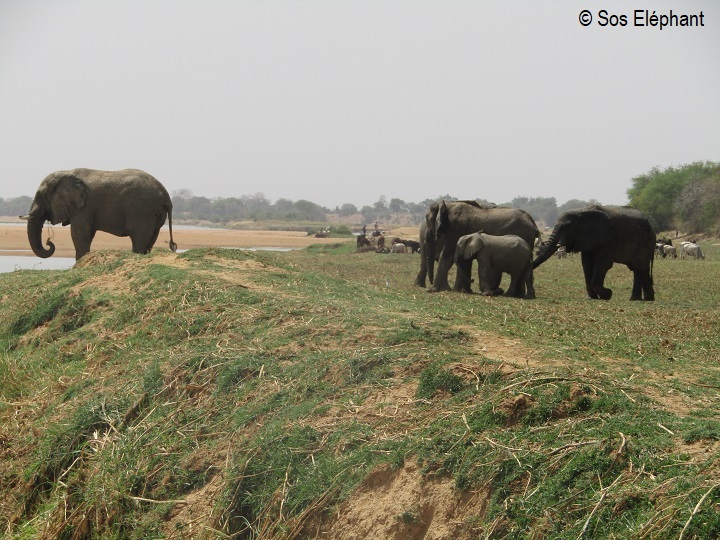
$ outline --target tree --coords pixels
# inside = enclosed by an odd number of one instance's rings
[[[664,170],[655,167],[645,174],[632,179],[633,186],[627,190],[631,205],[645,213],[657,231],[675,228],[680,225],[681,220],[676,214],[676,201],[684,200],[680,197],[690,182],[699,182],[713,175],[717,169],[719,164],[710,162],[695,162],[681,167],[669,167]],[[687,191],[685,199],[684,207],[689,213],[692,209],[686,203],[695,196]]]
[[[713,168],[712,167],[696,170],[675,201],[675,207],[677,220],[682,227],[691,233],[708,232],[717,232],[720,227],[720,163]]]
[[[557,220],[558,214],[556,199],[553,197],[546,198],[542,197],[531,198],[523,197],[517,197],[511,201],[511,206],[524,210],[531,214],[536,221],[542,221],[547,227],[553,227]]]
[[[389,208],[391,212],[396,213],[400,213],[406,209],[406,203],[402,200],[398,198],[392,198],[389,204]]]
[[[6,199],[0,199],[0,215],[5,216],[18,216],[27,214],[31,206],[33,198],[27,196],[21,196],[21,197]]]
[[[339,214],[344,217],[345,217],[359,213],[357,208],[354,204],[348,203],[346,203],[342,205],[339,210]]]

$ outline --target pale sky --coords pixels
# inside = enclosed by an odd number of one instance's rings
[[[416,202],[446,194],[503,203],[518,197],[555,197],[560,205],[570,199],[595,199],[608,204],[626,204],[631,178],[650,170],[705,160],[720,161],[720,3],[716,0],[570,0],[564,1],[356,0],[0,0],[0,198],[32,195],[44,176],[56,170],[83,167],[102,169],[141,168],[157,177],[171,193],[182,188],[205,197],[235,197],[262,192],[270,201],[306,199],[331,208],[349,202],[361,207],[384,197]],[[704,14],[704,28],[635,27],[634,9],[648,9],[659,14]],[[601,10],[628,18],[626,27],[601,27]],[[581,10],[589,9],[595,20],[586,28],[578,21]]]

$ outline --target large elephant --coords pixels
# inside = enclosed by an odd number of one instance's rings
[[[446,202],[442,200],[431,205],[426,214],[424,225],[424,237],[421,241],[421,253],[422,257],[421,270],[424,262],[429,280],[434,285],[428,290],[432,292],[450,290],[448,275],[450,269],[455,262],[455,251],[459,237],[481,231],[493,235],[515,234],[532,246],[540,234],[534,220],[529,214],[521,209],[483,206],[473,201]],[[454,291],[471,292],[470,288],[472,259],[458,262]],[[438,263],[437,274],[433,273],[436,259]],[[415,281],[419,284],[421,275]],[[499,280],[492,289],[499,286]]]
[[[420,268],[415,280],[415,285],[424,288],[426,287],[427,271],[427,259],[425,255],[428,251],[426,230],[427,232],[427,226],[425,221],[420,223],[419,238]],[[436,242],[434,247],[435,255],[434,260],[437,261],[439,255],[442,251],[444,244],[444,238],[440,237]]]
[[[77,260],[89,252],[91,243],[98,230],[122,237],[127,236],[131,238],[133,252],[145,254],[150,252],[167,217],[169,221],[170,240],[169,247],[174,252],[177,248],[172,235],[172,204],[169,194],[159,181],[144,171],[131,169],[116,171],[101,171],[82,168],[51,173],[41,183],[37,190],[28,215],[27,233],[31,248],[38,257],[46,258],[54,255],[55,247],[51,240],[47,240],[48,250],[42,246],[42,229],[45,221],[71,226],[71,233]]]
[[[559,245],[564,245],[568,252],[580,252],[588,297],[592,299],[611,299],[612,290],[604,287],[605,276],[614,263],[624,263],[634,274],[633,286],[630,300],[654,300],[654,292],[652,274],[652,265],[654,260],[655,234],[649,221],[641,212],[631,207],[591,205],[587,207],[566,212],[561,215],[548,240],[543,245],[533,263],[534,269],[542,264],[557,250]]]
[[[478,272],[480,292],[485,295],[501,294],[501,289],[494,288],[495,284],[499,283],[502,273],[508,273],[511,277],[511,282],[504,296],[532,299],[536,297],[533,282],[533,258],[532,249],[526,241],[515,235],[494,236],[479,232],[460,237],[457,243],[455,257],[456,263],[474,259],[478,260]]]

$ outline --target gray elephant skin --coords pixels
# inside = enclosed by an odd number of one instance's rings
[[[534,220],[529,213],[516,208],[492,207],[483,206],[473,201],[447,202],[442,200],[431,205],[427,212],[425,221],[420,227],[424,235],[421,239],[421,268],[415,284],[424,285],[424,269],[432,285],[428,290],[432,292],[450,290],[448,279],[449,270],[455,262],[455,252],[458,240],[462,236],[480,231],[497,236],[512,234],[518,236],[532,246],[540,234]],[[457,265],[457,272],[453,290],[470,293],[472,259],[460,261]],[[437,273],[434,272],[434,263],[438,262]],[[492,288],[497,289],[499,285],[499,280]]]
[[[604,286],[605,276],[614,263],[624,264],[634,273],[633,284],[630,300],[655,300],[652,273],[655,245],[655,233],[648,219],[637,209],[626,206],[610,206],[592,205],[587,207],[566,212],[561,215],[548,240],[544,242],[533,264],[535,269],[548,259],[563,244],[568,252],[580,252],[588,297],[592,299],[600,299],[609,300],[612,296],[612,290]]]
[[[35,255],[44,258],[52,256],[55,251],[55,245],[47,239],[48,250],[42,246],[42,231],[45,221],[55,224],[70,225],[77,260],[90,251],[91,243],[97,230],[121,237],[129,236],[132,242],[132,250],[137,253],[145,254],[150,252],[157,239],[160,229],[168,217],[170,236],[169,248],[175,252],[177,248],[172,235],[172,203],[168,192],[158,180],[144,171],[133,169],[114,171],[102,171],[82,168],[51,173],[41,183],[37,190],[29,212],[27,228],[29,243]]]
[[[492,288],[500,280],[502,273],[508,273],[512,279],[504,296],[532,299],[536,297],[533,280],[533,258],[532,249],[526,241],[515,235],[494,236],[479,232],[460,237],[457,243],[455,257],[458,264],[462,261],[476,259],[478,263],[478,273],[480,293],[491,296],[502,293],[501,289]]]

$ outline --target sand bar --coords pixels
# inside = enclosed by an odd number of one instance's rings
[[[217,229],[187,229],[174,227],[173,236],[178,248],[182,250],[204,247],[255,248],[303,248],[313,244],[329,244],[347,241],[346,239],[330,238],[317,238],[304,232],[291,231],[241,230]],[[34,256],[29,245],[25,223],[20,221],[16,224],[3,224],[0,228],[0,255],[21,255]],[[43,230],[43,245],[49,237],[56,246],[55,255],[61,257],[74,257],[75,253],[70,234],[70,227],[52,226],[46,225]],[[124,249],[131,250],[131,240],[127,237],[118,237],[98,231],[92,245],[92,250],[109,249]],[[166,226],[160,232],[155,248],[168,248],[169,234]]]

